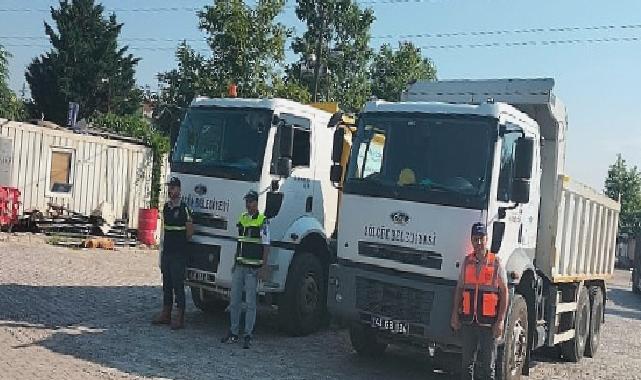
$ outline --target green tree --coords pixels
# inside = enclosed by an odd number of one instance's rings
[[[613,199],[621,202],[621,210],[619,220],[619,228],[620,232],[632,234],[641,232],[641,175],[636,166],[629,168],[620,154],[619,154],[615,163],[609,167],[608,174],[605,183],[605,191],[606,195]]]
[[[436,80],[436,68],[431,60],[422,56],[420,49],[410,42],[400,42],[398,48],[395,52],[388,43],[381,46],[378,53],[374,58],[371,68],[372,94],[379,99],[390,101],[400,101],[401,92],[405,89],[408,83],[418,80]]]
[[[223,97],[227,95],[229,84],[236,83],[239,97],[279,96],[290,95],[301,99],[305,98],[304,91],[292,83],[286,83],[281,79],[277,68],[281,66],[284,59],[285,38],[292,32],[276,20],[284,6],[284,0],[261,0],[253,7],[247,5],[241,0],[215,0],[213,6],[207,6],[198,13],[200,23],[199,28],[208,34],[207,40],[212,53],[211,58],[195,52],[186,42],[181,43],[176,50],[175,56],[178,63],[178,68],[158,74],[161,91],[155,113],[155,122],[158,128],[171,136],[171,142],[175,139],[179,124],[186,108],[196,96]]]
[[[210,63],[204,56],[196,52],[184,41],[178,47],[175,53],[175,57],[178,63],[178,68],[159,74],[158,79],[162,89],[160,95],[160,99],[161,104],[167,104],[179,107],[186,107],[197,95],[219,96],[223,94],[213,95],[217,91],[222,91],[223,86],[218,85],[215,79],[211,76]]]
[[[296,81],[292,81],[280,78],[275,78],[273,82],[271,94],[274,97],[288,99],[296,101],[302,103],[309,103],[311,100],[311,95],[306,87],[305,87]]]
[[[371,26],[375,18],[371,8],[362,10],[354,0],[298,0],[296,10],[297,17],[308,27],[304,34],[293,41],[292,46],[293,50],[300,55],[301,63],[292,65],[288,68],[288,77],[297,79],[306,87],[316,100],[338,101],[343,109],[353,111],[359,109],[367,99],[370,93],[370,84],[367,71],[373,52],[369,46]],[[304,67],[311,69],[306,71]]]
[[[259,0],[253,8],[241,0],[216,0],[212,6],[206,6],[204,10],[199,12],[200,22],[199,28],[208,34],[208,44],[214,55],[204,63],[207,74],[211,76],[212,82],[207,84],[208,95],[217,96],[225,96],[229,83],[235,83],[238,87],[238,97],[257,97],[268,93],[273,79],[276,74],[275,67],[279,67],[284,60],[285,40],[291,31],[281,23],[276,21],[277,16],[282,12],[285,0]]]
[[[95,112],[125,114],[133,113],[139,108],[141,94],[135,85],[135,67],[140,60],[127,53],[128,46],[118,47],[118,40],[123,24],[117,22],[115,14],[111,14],[106,20],[103,16],[104,7],[93,0],[61,0],[58,9],[51,8],[51,16],[55,24],[55,28],[45,22],[44,27],[52,46],[52,50],[34,59],[27,69],[26,78],[30,86],[36,112],[44,114],[45,118],[65,125],[69,101],[80,103],[80,118],[87,117]]]
[[[21,120],[26,117],[26,113],[24,104],[8,86],[8,66],[10,55],[11,54],[0,45],[0,118],[4,118],[14,120]]]

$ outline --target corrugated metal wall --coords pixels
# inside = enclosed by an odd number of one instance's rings
[[[112,206],[117,218],[129,217],[130,228],[137,228],[139,207],[148,207],[150,198],[152,167],[152,153],[150,148],[132,143],[94,136],[77,134],[70,131],[14,122],[0,121],[0,135],[13,139],[13,181],[10,185],[18,187],[22,193],[22,211],[35,209],[46,210],[48,203],[65,206],[73,211],[88,215],[104,201]],[[51,150],[59,149],[72,152],[71,178],[72,188],[70,194],[50,193]]]

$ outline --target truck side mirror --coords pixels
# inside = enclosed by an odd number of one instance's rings
[[[505,231],[505,222],[494,222],[493,225],[492,240],[490,250],[493,253],[498,254],[501,247]]]
[[[532,176],[534,157],[534,139],[530,138],[522,137],[517,140],[515,148],[515,155],[512,188],[511,200],[520,204],[524,204],[529,202],[530,190],[530,181]]]
[[[338,163],[334,163],[331,167],[330,172],[330,181],[334,183],[340,183],[342,180],[343,173],[343,169],[342,165]]]
[[[291,158],[293,154],[293,144],[294,130],[292,125],[281,124],[279,127],[278,135],[279,137],[278,145],[279,143],[279,149],[280,157],[287,157]]]
[[[281,208],[284,195],[282,192],[273,192],[271,191],[266,193],[266,201],[265,214],[264,212],[265,217],[269,219],[277,216]]]
[[[281,123],[278,128],[278,140],[279,156],[276,163],[276,174],[286,178],[290,176],[292,171],[293,140],[294,132],[293,126]]]
[[[525,204],[529,203],[530,197],[530,179],[514,179],[512,185],[512,189],[511,200],[519,204]]]
[[[332,158],[332,162],[336,163],[340,163],[343,153],[343,149],[345,130],[344,128],[337,128],[334,133],[333,139]]]
[[[286,178],[290,176],[292,171],[292,159],[288,157],[279,157],[277,161],[276,174],[279,176],[284,177]]]
[[[532,175],[532,170],[534,155],[534,139],[522,137],[516,140],[514,170],[513,175],[515,179],[530,179]]]

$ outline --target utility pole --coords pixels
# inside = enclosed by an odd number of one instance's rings
[[[313,100],[314,102],[318,101],[318,89],[320,78],[320,71],[322,64],[322,58],[323,39],[326,25],[325,20],[325,10],[323,6],[323,2],[321,0],[319,3],[320,8],[319,13],[321,21],[320,22],[319,35],[317,41],[315,52],[316,56],[316,61],[314,69],[314,87]]]

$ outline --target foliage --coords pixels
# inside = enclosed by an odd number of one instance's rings
[[[4,118],[12,120],[23,120],[26,116],[26,109],[23,103],[8,86],[8,66],[10,55],[0,44],[0,118]]]
[[[43,113],[46,119],[65,125],[69,101],[77,102],[80,106],[80,118],[86,117],[97,111],[105,113],[130,114],[138,110],[140,99],[140,92],[135,86],[135,67],[139,59],[127,53],[128,47],[118,47],[118,37],[121,32],[123,24],[117,22],[115,14],[110,15],[108,19],[103,18],[104,7],[93,0],[61,0],[58,9],[51,8],[51,16],[55,24],[55,28],[45,22],[45,32],[48,36],[52,46],[52,50],[34,59],[27,69],[26,78],[29,83],[37,114]]]
[[[608,174],[605,183],[605,194],[616,201],[620,196],[621,208],[619,226],[620,232],[631,234],[641,233],[641,175],[636,166],[629,168],[620,154],[619,154],[615,163],[609,167]]]
[[[401,92],[406,88],[407,84],[417,80],[436,80],[436,68],[431,60],[422,56],[420,49],[410,42],[401,42],[398,46],[398,50],[394,51],[388,43],[381,46],[378,53],[374,58],[371,69],[372,89],[372,93],[376,98],[389,101],[400,101]]]
[[[354,111],[360,108],[370,95],[370,84],[367,73],[367,68],[373,52],[369,46],[371,25],[375,19],[372,9],[361,10],[355,0],[298,0],[296,10],[297,17],[306,25],[307,29],[301,37],[297,37],[292,44],[293,51],[298,53],[307,68],[313,68],[313,73],[302,69],[302,64],[291,65],[288,70],[288,78],[297,78],[317,100],[338,101],[342,108],[349,111]]]
[[[306,87],[299,83],[295,81],[285,81],[279,78],[274,80],[272,88],[272,96],[274,97],[288,99],[296,101],[305,104],[311,102],[311,95]]]
[[[163,86],[161,103],[182,107],[188,106],[192,99],[197,96],[223,97],[227,94],[229,85],[234,82],[238,87],[238,97],[255,97],[268,95],[272,81],[276,76],[274,69],[283,62],[285,38],[291,32],[282,24],[274,20],[284,7],[284,0],[261,0],[253,7],[247,5],[241,0],[216,0],[212,6],[207,6],[198,13],[200,21],[199,28],[208,34],[207,40],[213,56],[206,58],[192,49],[184,42],[178,46],[176,53],[179,68],[159,74],[159,80]]]

